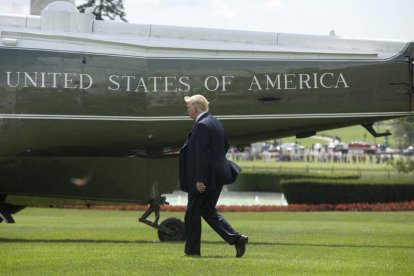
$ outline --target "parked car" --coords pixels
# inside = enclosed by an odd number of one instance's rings
[[[414,156],[414,147],[412,146],[410,146],[405,149],[403,149],[403,155],[410,156]]]
[[[303,151],[305,149],[304,146],[300,145],[296,143],[282,143],[279,147],[281,152],[284,153],[294,153],[299,151]]]
[[[348,153],[348,144],[342,142],[338,142],[340,143],[335,144],[333,150],[335,152],[342,152],[342,154],[344,154]]]

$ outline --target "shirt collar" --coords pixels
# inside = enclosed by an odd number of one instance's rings
[[[199,114],[196,119],[196,124],[202,116],[208,112],[203,112]]]

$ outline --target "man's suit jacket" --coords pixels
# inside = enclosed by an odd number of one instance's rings
[[[213,116],[208,113],[204,113],[194,126],[180,152],[179,164],[180,186],[182,190],[189,193],[193,193],[197,192],[196,186],[196,182],[204,182],[206,189],[213,189],[221,185],[230,184],[235,181],[240,169],[235,163],[231,162],[226,159],[226,154],[229,148],[229,144],[223,127],[219,121]]]

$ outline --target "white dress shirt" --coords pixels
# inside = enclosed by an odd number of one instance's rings
[[[201,117],[202,116],[206,113],[208,112],[203,112],[199,114],[196,119],[196,124]]]

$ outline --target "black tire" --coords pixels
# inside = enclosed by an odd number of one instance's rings
[[[172,234],[168,234],[160,230],[158,230],[158,234],[159,240],[163,242],[170,241],[184,241],[185,239],[185,226],[184,222],[177,218],[173,217],[167,219],[162,222],[161,221],[161,225],[167,228],[172,231]]]

